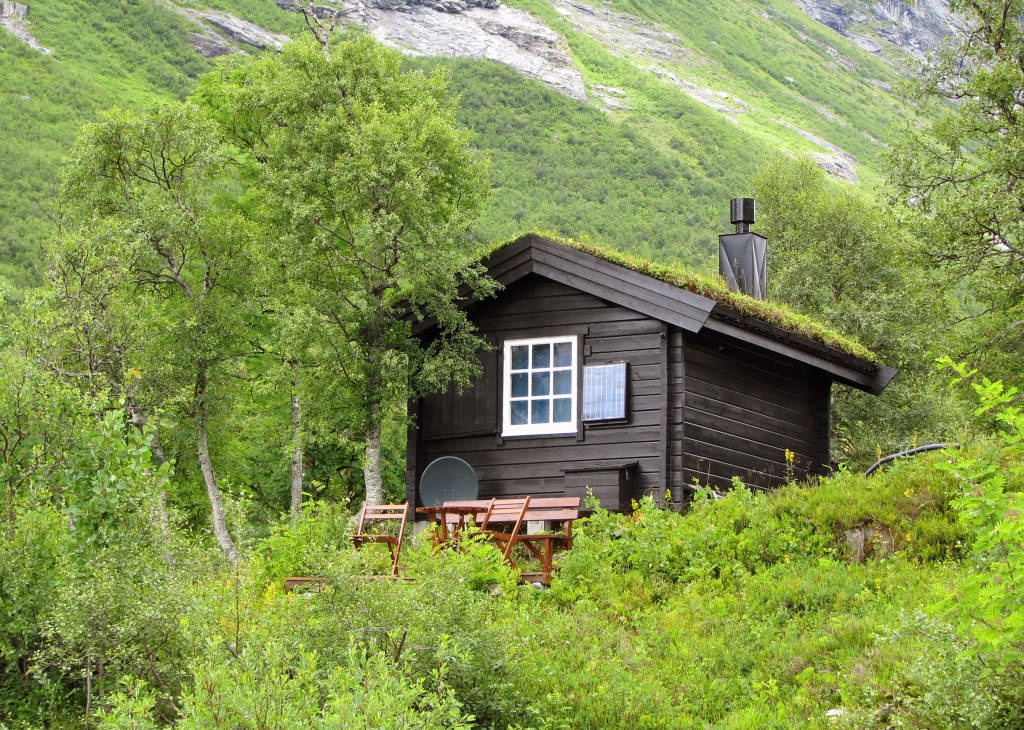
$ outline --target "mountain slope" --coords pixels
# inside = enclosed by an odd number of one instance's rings
[[[813,157],[833,174],[870,183],[878,178],[877,157],[887,130],[903,113],[890,88],[898,81],[900,52],[864,19],[863,0],[850,0],[845,38],[813,18],[817,4],[804,2],[804,10],[785,0],[723,0],[712,5],[681,0],[621,0],[598,7],[574,0],[512,0],[511,7],[466,7],[464,0],[432,0],[432,7],[389,0],[320,1],[319,14],[362,24],[372,34],[414,55],[437,53],[472,57],[452,63],[452,89],[463,98],[462,122],[476,132],[476,146],[492,159],[493,196],[475,234],[482,239],[505,238],[532,227],[579,237],[585,235],[659,259],[712,267],[716,234],[726,230],[726,199],[749,192],[748,182],[762,162],[779,150]],[[206,56],[271,48],[284,36],[305,32],[292,0],[132,0],[101,4],[84,0],[33,0],[19,26],[53,54],[47,55],[0,29],[0,133],[0,275],[23,287],[37,281],[41,245],[55,233],[56,170],[78,127],[112,105],[138,105],[157,97],[181,98],[213,63]],[[864,39],[875,31],[880,50],[873,55]],[[507,63],[527,72],[533,79],[512,72]],[[437,63],[420,57],[413,65]]]

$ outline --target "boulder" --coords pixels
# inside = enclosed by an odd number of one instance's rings
[[[891,530],[882,526],[868,524],[849,529],[844,534],[844,541],[847,547],[847,558],[850,563],[861,563],[870,555],[887,555],[893,553],[895,549],[895,540]]]
[[[215,34],[211,34],[191,33],[190,38],[194,49],[206,58],[212,58],[239,52],[237,48],[229,44],[222,38]]]

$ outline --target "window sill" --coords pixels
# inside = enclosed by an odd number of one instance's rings
[[[628,426],[630,422],[630,418],[624,418],[620,419],[610,419],[590,421],[584,421],[584,426],[586,430],[609,428]]]
[[[518,432],[510,433],[501,433],[500,436],[503,439],[518,439],[541,438],[575,438],[577,435],[577,429],[575,428],[571,431],[552,433],[539,432],[535,433],[522,433]]]

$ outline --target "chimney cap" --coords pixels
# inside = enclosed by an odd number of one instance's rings
[[[754,198],[733,198],[730,203],[730,222],[733,224],[753,224],[755,220],[756,207]]]

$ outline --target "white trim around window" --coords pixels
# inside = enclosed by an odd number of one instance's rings
[[[502,436],[515,436],[577,433],[578,391],[577,335],[509,340],[504,341],[502,402],[503,416]]]

